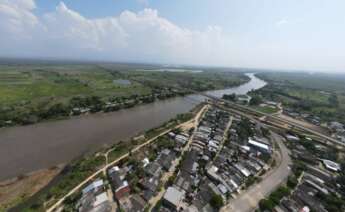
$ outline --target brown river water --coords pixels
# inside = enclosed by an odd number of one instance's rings
[[[147,130],[158,126],[179,114],[187,112],[206,98],[200,95],[188,95],[190,96],[180,97],[159,101],[149,104],[137,106],[133,108],[109,113],[100,113],[81,116],[65,120],[39,123],[34,125],[5,128],[0,129],[0,181],[6,179],[37,170],[51,167],[59,164],[66,163],[81,155],[115,143],[121,140],[125,140]],[[221,96],[225,93],[229,94],[233,93],[244,94],[253,89],[258,89],[264,86],[265,82],[257,78],[252,74],[247,75],[252,78],[249,82],[240,86],[222,90],[207,92],[216,96]]]

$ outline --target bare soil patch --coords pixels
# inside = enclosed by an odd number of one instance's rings
[[[55,168],[41,170],[25,175],[21,175],[15,178],[0,182],[0,211],[4,211],[9,208],[15,205],[31,196],[37,192],[45,186],[61,171],[61,167],[53,167]]]

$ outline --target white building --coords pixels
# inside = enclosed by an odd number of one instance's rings
[[[340,164],[337,163],[329,160],[324,160],[326,159],[322,160],[323,163],[326,169],[337,172],[341,170]]]

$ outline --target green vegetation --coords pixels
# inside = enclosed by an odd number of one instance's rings
[[[246,185],[244,186],[249,187],[255,183],[261,180],[262,179],[256,176],[250,176],[246,179],[245,184]]]
[[[269,72],[265,73],[261,73],[256,75],[269,83],[267,86],[254,92],[256,95],[260,95],[267,99],[275,101],[282,102],[284,107],[290,108],[296,111],[315,115],[321,118],[321,120],[326,121],[337,120],[342,122],[345,118],[345,75],[339,74],[327,74],[316,73],[312,74],[306,73],[277,73]]]
[[[272,210],[275,206],[274,202],[272,200],[268,199],[263,199],[262,200],[261,199],[259,203],[259,207],[262,211],[269,210],[267,211],[272,211]]]
[[[257,95],[252,95],[252,97],[249,102],[249,105],[254,106],[256,106],[262,103],[263,101],[261,96]]]
[[[38,200],[32,203],[25,208],[25,211],[44,211],[44,209],[50,206],[69,191],[93,173],[95,172],[105,165],[105,158],[101,151],[100,153],[80,158],[76,160],[64,168],[60,175],[57,183],[48,190],[41,194]],[[140,178],[144,173],[140,167],[137,160],[133,159],[131,153],[134,147],[158,135],[164,131],[190,119],[193,117],[194,113],[198,112],[197,110],[193,110],[193,112],[177,115],[177,117],[165,123],[161,127],[154,128],[145,133],[145,138],[140,142],[124,142],[120,141],[119,143],[115,144],[108,149],[114,149],[108,153],[108,158],[109,162],[113,161],[125,154],[129,153],[129,158],[125,161],[137,167],[129,178],[134,191],[136,186],[138,183]],[[170,146],[167,139],[164,136],[155,140],[156,146],[159,148],[166,148]],[[73,205],[78,198],[78,194],[77,194],[65,200],[69,208],[73,208]]]
[[[233,94],[224,94],[222,98],[226,100],[233,101],[233,102],[236,101],[237,97],[235,93],[231,93]]]
[[[270,114],[278,112],[279,110],[278,108],[269,106],[257,106],[252,108],[254,109],[264,113]]]
[[[239,142],[243,142],[248,140],[248,138],[253,136],[254,134],[254,132],[252,128],[252,124],[248,118],[243,118],[235,128],[237,132],[239,138]]]
[[[335,212],[344,211],[345,209],[345,200],[333,194],[329,195],[325,195],[321,193],[318,194],[320,200],[321,198],[324,204],[325,204],[325,208],[330,212]]]
[[[223,70],[216,70],[200,72],[167,72],[143,70],[142,67],[155,70],[157,67],[149,66],[125,65],[121,64],[115,65],[94,65],[90,64],[80,65],[0,65],[0,127],[5,126],[32,124],[43,120],[64,118],[73,115],[77,115],[88,112],[97,112],[101,111],[106,112],[132,107],[138,104],[153,102],[160,99],[164,99],[191,93],[191,90],[201,91],[224,88],[241,84],[250,79],[242,73],[226,72]]]
[[[260,200],[259,204],[259,208],[263,211],[267,210],[272,211],[273,208],[280,203],[280,200],[284,197],[290,194],[290,189],[284,186],[282,186],[277,189],[277,190],[270,194],[271,195],[267,198]]]
[[[248,81],[250,79],[242,73],[230,72],[214,69],[210,70],[206,70],[202,72],[182,72],[160,71],[141,70],[131,71],[120,71],[116,68],[111,67],[107,67],[108,69],[115,70],[114,74],[123,76],[123,78],[128,78],[141,83],[150,87],[164,87],[168,85],[174,88],[183,89],[190,89],[198,91],[202,91],[220,89],[228,87],[236,86]]]
[[[210,202],[209,202],[212,207],[218,210],[224,205],[223,198],[219,195],[214,194],[211,199]]]

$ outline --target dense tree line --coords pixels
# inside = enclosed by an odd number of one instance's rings
[[[153,89],[151,94],[143,96],[135,94],[125,97],[111,97],[107,99],[103,99],[98,96],[76,96],[71,98],[68,102],[42,105],[27,107],[21,112],[15,112],[16,108],[14,107],[0,107],[0,127],[16,125],[24,125],[33,124],[43,120],[53,119],[65,117],[72,115],[78,115],[82,114],[84,110],[88,112],[94,113],[102,111],[107,112],[115,111],[120,109],[129,108],[141,103],[150,103],[155,101],[158,99],[164,99],[186,94],[183,92],[167,88],[162,88],[160,89]],[[107,105],[107,101],[111,103],[111,105]]]

